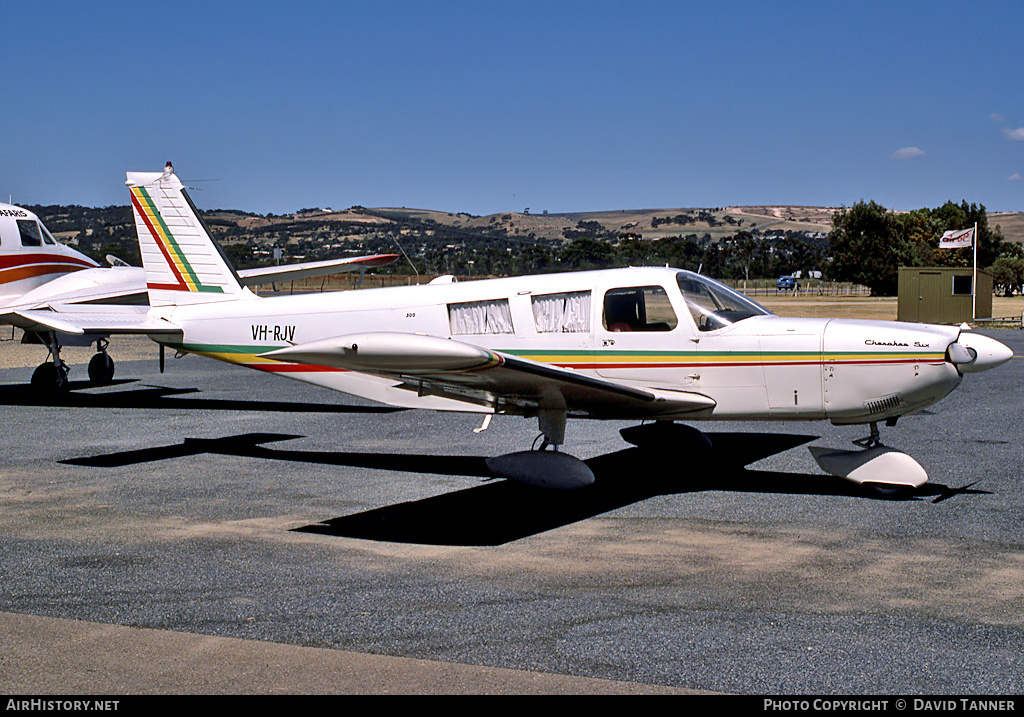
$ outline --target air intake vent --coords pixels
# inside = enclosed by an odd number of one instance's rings
[[[883,413],[898,408],[902,402],[899,393],[894,395],[873,401],[867,402],[865,406],[869,414],[874,414]]]

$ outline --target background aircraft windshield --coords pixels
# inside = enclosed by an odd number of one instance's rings
[[[677,275],[677,282],[683,297],[696,324],[701,331],[710,331],[722,328],[752,316],[769,315],[771,312],[730,288],[713,280],[688,272],[681,271]]]

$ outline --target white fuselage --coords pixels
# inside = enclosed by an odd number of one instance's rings
[[[782,318],[763,311],[724,324],[705,319],[686,294],[706,279],[673,269],[635,268],[519,277],[468,282],[236,300],[190,306],[154,308],[153,314],[165,317],[183,329],[183,338],[174,347],[355,394],[345,370],[283,363],[259,356],[267,351],[353,333],[383,331],[444,337],[639,387],[697,393],[715,400],[715,408],[690,415],[693,419],[748,420],[830,420],[836,423],[861,423],[885,420],[921,409],[941,399],[957,386],[962,376],[945,353],[961,332],[954,327],[879,321]],[[617,321],[617,305],[640,296],[642,324]]]
[[[0,204],[0,306],[11,304],[27,293],[63,275],[97,266],[96,262],[82,254],[57,242],[34,213],[14,205]]]

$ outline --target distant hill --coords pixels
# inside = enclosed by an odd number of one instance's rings
[[[287,225],[297,219],[328,222],[339,220],[381,224],[430,223],[485,235],[500,233],[515,237],[532,236],[553,241],[564,241],[569,233],[579,231],[580,224],[602,232],[608,236],[634,235],[646,239],[693,235],[709,235],[713,240],[745,231],[764,236],[785,233],[827,234],[832,229],[832,216],[837,207],[788,206],[736,206],[717,208],[634,209],[568,213],[509,212],[482,216],[425,209],[401,208],[351,209],[340,212],[321,210],[263,220],[267,224]],[[1024,244],[1024,212],[994,212],[988,214],[990,227],[1000,226],[1005,239]]]
[[[557,241],[568,239],[567,232],[585,231],[589,227],[610,236],[630,235],[648,239],[693,235],[700,236],[707,234],[713,239],[734,235],[742,231],[756,231],[763,234],[791,232],[826,233],[830,230],[833,209],[820,207],[728,207],[712,208],[640,209],[568,213],[509,212],[484,216],[476,216],[419,209],[385,208],[371,211],[397,220],[416,219],[476,231],[501,231],[513,236],[535,236]]]
[[[761,250],[775,257],[763,257],[757,270],[768,275],[787,266],[786,259],[796,253],[811,261],[791,243],[812,245],[815,267],[824,261],[834,208],[801,206],[748,206],[615,210],[577,213],[511,212],[483,216],[406,207],[368,208],[357,206],[342,210],[309,208],[287,215],[261,215],[238,210],[220,209],[203,212],[209,227],[239,269],[273,262],[274,249],[281,249],[288,261],[327,259],[365,253],[402,252],[416,259],[420,267],[438,273],[462,273],[541,270],[560,261],[560,253],[573,242],[595,242],[605,245],[672,239],[689,241],[701,247],[687,255],[695,268],[708,257],[709,246],[725,241],[726,265],[721,272],[736,271],[740,262],[745,265],[744,273],[755,270],[752,258],[738,259],[735,237],[751,235],[765,243]],[[31,206],[56,236],[100,260],[110,253],[138,266],[140,262],[131,207]],[[1024,213],[989,213],[990,227],[1000,227],[1005,240],[1024,243]],[[666,248],[649,245],[647,249],[637,246],[624,253],[633,261],[663,261],[666,256],[684,259]],[[594,246],[581,247],[594,261],[600,253]]]
[[[993,230],[998,226],[1001,230],[1003,236],[1005,240],[1017,243],[1024,243],[1024,212],[989,212],[987,215],[989,227]]]

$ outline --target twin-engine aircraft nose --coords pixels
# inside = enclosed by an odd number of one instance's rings
[[[954,364],[961,373],[976,373],[996,367],[1008,361],[1013,355],[1012,350],[997,340],[984,336],[967,332],[962,332],[956,342],[951,343],[947,350],[947,359]]]

